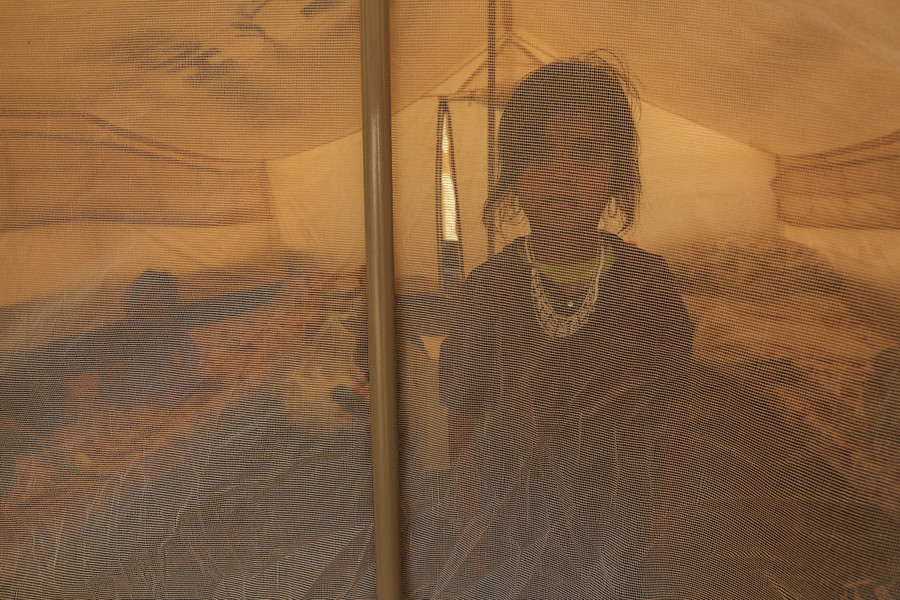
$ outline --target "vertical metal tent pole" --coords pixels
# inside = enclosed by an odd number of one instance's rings
[[[389,0],[360,0],[362,107],[367,270],[370,385],[376,575],[376,595],[379,600],[399,600],[402,596],[398,422],[397,415],[397,371],[394,293],[393,224],[392,199],[390,81]]]

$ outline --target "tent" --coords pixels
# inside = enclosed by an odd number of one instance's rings
[[[359,128],[357,45],[352,7],[325,10],[304,19],[322,20],[275,32],[294,43],[293,54],[272,58],[238,25],[243,3],[234,6],[175,3],[143,15],[114,5],[38,3],[14,10],[4,26],[4,125],[7,160],[29,164],[10,164],[4,231],[48,225],[46,243],[18,230],[4,247],[59,247],[53,236],[60,223],[106,222],[151,225],[201,226],[205,229],[146,231],[162,245],[188,246],[214,223],[222,226],[258,224],[250,236],[260,244],[299,246],[303,233],[320,230],[313,203],[299,201],[297,188],[309,189],[358,205],[360,173],[359,143],[351,138],[330,141]],[[667,113],[697,126],[688,150],[712,148],[717,133],[725,146],[731,140],[748,148],[747,164],[756,150],[769,157],[771,171],[778,157],[832,152],[891,134],[900,118],[889,100],[897,96],[891,5],[864,8],[772,1],[756,6],[686,6],[594,7],[592,3],[547,8],[517,3],[504,9],[501,39],[530,43],[538,57],[567,56],[598,47],[615,48],[639,78],[651,118]],[[397,4],[393,88],[398,115],[397,153],[414,152],[406,136],[429,128],[436,115],[425,109],[426,99],[449,94],[484,57],[485,6]],[[20,146],[42,156],[84,156],[81,140],[103,157],[81,163],[128,162],[146,179],[122,178],[145,190],[157,171],[167,183],[151,195],[104,185],[85,194],[81,186],[95,175],[73,171],[64,158],[44,166]],[[890,213],[891,191],[861,191],[857,204],[832,191],[828,201],[835,206],[799,210],[846,213],[845,204],[867,206]],[[884,237],[861,230],[884,228],[856,224],[843,246],[892,248]],[[44,296],[67,285],[51,275],[32,292],[21,289],[3,303],[9,305]],[[218,190],[215,197],[231,196],[230,204],[184,206],[195,185]],[[227,65],[232,81],[215,81],[212,90],[200,86],[206,63]],[[897,260],[869,260],[831,251],[834,261],[868,272],[867,261],[889,269]],[[270,2],[247,22],[276,24],[287,3]],[[790,233],[825,250],[834,246],[821,233],[804,230]],[[430,206],[402,189],[397,204],[427,207],[421,218],[430,218]],[[313,166],[314,173],[296,174],[295,169],[319,156],[332,171]],[[645,215],[651,228],[654,198],[674,194],[650,188]],[[337,170],[348,187],[325,190],[321,184]],[[664,165],[649,165],[648,178],[671,181]],[[483,188],[462,191],[475,207],[482,201]],[[43,176],[48,168],[65,170],[69,183]],[[459,166],[461,176],[479,181],[478,166]],[[509,85],[527,64],[511,65],[504,74]],[[891,143],[886,143],[879,161],[890,172]],[[456,119],[456,126],[479,130],[474,117]],[[33,276],[34,268],[23,256],[16,267]],[[801,193],[781,202],[813,204]],[[196,171],[222,173],[203,182],[197,180]],[[456,33],[463,27],[479,33],[461,41]],[[768,187],[773,175],[760,171],[759,186]],[[749,205],[775,203],[770,192]],[[429,160],[422,160],[421,181],[428,181]],[[886,283],[897,280],[894,271],[875,277]],[[410,177],[397,177],[400,185],[421,186]],[[77,260],[89,252],[68,251],[68,260]],[[276,223],[277,232],[258,225],[267,220]],[[431,144],[424,134],[417,140],[423,150]],[[63,198],[82,196],[75,207]],[[266,97],[266,103],[252,101],[253,93]],[[471,222],[472,239],[483,235]],[[82,23],[96,33],[84,38]],[[728,39],[729,53],[716,51]],[[269,177],[257,174],[263,161]],[[204,262],[216,264],[212,249]],[[342,153],[342,165],[328,153]],[[799,227],[818,222],[814,215]]]
[[[3,475],[0,502],[13,565],[0,573],[0,589],[30,595],[151,593],[230,597],[243,576],[260,595],[367,595],[371,590],[369,512],[347,499],[367,489],[367,440],[354,412],[367,385],[356,349],[364,314],[358,271],[366,263],[358,2],[343,0],[120,3],[103,0],[4,2],[0,31],[0,279],[0,375]],[[900,7],[890,0],[646,1],[461,0],[448,2],[390,2],[395,261],[402,395],[411,442],[403,454],[407,481],[429,482],[447,475],[447,414],[437,399],[437,360],[447,328],[438,245],[442,135],[453,148],[453,200],[465,274],[491,255],[481,213],[488,193],[489,106],[502,103],[517,80],[540,64],[602,48],[613,50],[633,73],[642,96],[638,108],[644,194],[638,224],[623,237],[670,260],[697,328],[695,356],[707,368],[741,378],[738,406],[753,387],[821,462],[897,526],[900,477],[890,451],[871,452],[863,441],[875,420],[895,436],[896,386],[877,410],[870,398],[897,342],[900,289],[900,103]],[[85,433],[78,419],[102,421],[79,390],[91,388],[91,360],[80,351],[123,324],[135,279],[149,270],[174,274],[186,328],[217,391],[173,414],[139,405],[131,418],[152,424],[152,450],[113,460],[115,444],[138,444],[131,422],[113,411],[102,431],[85,430],[98,449],[65,445]],[[353,449],[323,477],[355,529],[328,528],[311,517],[289,531],[310,543],[259,542],[272,556],[227,559],[209,549],[236,535],[231,513],[219,534],[173,532],[175,515],[212,512],[215,474],[249,451],[252,465],[233,476],[241,481],[270,475],[292,484],[271,494],[272,503],[305,484],[285,455],[314,456],[337,439]],[[279,405],[300,427],[328,433],[318,445],[274,449],[285,463],[265,467],[265,451],[222,442],[236,419],[258,429],[253,440],[289,439],[258,394],[280,370]],[[114,525],[113,513],[78,527],[41,530],[39,524],[69,519],[52,497],[66,497],[74,508],[116,501],[91,494],[89,481],[120,481],[136,522]],[[136,466],[153,474],[212,455],[190,501],[165,490],[189,478],[139,486],[124,473]],[[900,594],[895,575],[870,574],[876,598]],[[266,582],[292,568],[310,575],[290,591]],[[104,526],[121,537],[68,555]],[[207,547],[204,561],[229,567],[191,567],[184,547]],[[174,539],[176,571],[158,571],[166,539]],[[804,576],[782,579],[782,597],[802,597]],[[499,248],[527,230],[521,222],[499,228]],[[140,522],[147,533],[121,552],[114,549]],[[882,542],[884,564],[896,568],[900,547]],[[799,392],[764,369],[787,366]],[[451,115],[452,138],[437,126],[442,102]],[[60,540],[55,551],[35,541],[27,552],[25,536]],[[323,546],[334,550],[318,567],[308,562]],[[408,579],[427,589],[428,578],[412,567]],[[98,566],[80,577],[74,565],[94,560]],[[426,535],[409,541],[436,551]],[[869,527],[849,517],[839,528]],[[706,399],[726,397],[725,387],[708,392]],[[23,505],[38,507],[16,521]],[[342,575],[324,568],[345,565]]]

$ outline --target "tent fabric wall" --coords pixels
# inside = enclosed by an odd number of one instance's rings
[[[30,2],[26,8],[6,0],[15,18],[5,19],[2,32],[8,48],[3,57],[3,108],[49,110],[76,107],[151,139],[211,156],[243,158],[286,156],[317,145],[360,126],[350,92],[358,89],[358,53],[353,2],[298,12],[292,2],[278,1],[259,6],[234,0],[223,3],[172,2],[136,10],[111,2]],[[788,154],[817,152],[874,138],[895,130],[899,115],[890,100],[897,96],[896,5],[890,0],[871,0],[863,6],[846,0],[824,4],[802,0],[769,0],[751,5],[741,2],[635,3],[570,0],[563,3],[501,2],[501,30],[516,30],[557,56],[574,54],[600,46],[618,49],[644,82],[652,102],[766,151]],[[406,1],[393,3],[393,60],[399,76],[394,83],[394,105],[401,108],[458,70],[485,48],[486,3],[468,0],[452,4]],[[244,32],[268,32],[270,39]],[[719,51],[726,39],[729,52]],[[182,124],[195,123],[190,133]]]
[[[358,3],[349,1],[299,7],[291,1],[258,2],[235,0],[214,3],[165,1],[161,4],[133,7],[113,1],[83,0],[62,5],[52,0],[43,0],[23,6],[4,0],[4,12],[15,16],[4,21],[0,35],[6,42],[0,67],[5,83],[0,102],[2,109],[88,113],[155,142],[211,157],[244,160],[281,157],[319,146],[360,128]],[[456,33],[469,28],[478,3],[403,2],[391,4],[396,20],[406,23],[392,34],[398,65],[410,74],[392,86],[395,107],[408,104],[478,53],[477,37],[464,42]],[[419,42],[414,32],[427,30],[435,37],[426,60],[420,48],[410,53],[407,39]]]
[[[900,188],[898,184],[898,132],[820,154],[776,157],[776,174],[771,184],[778,204],[779,229],[786,238],[799,242],[821,253],[836,268],[850,278],[859,281],[862,287],[874,286],[890,296],[895,295],[900,284],[900,235],[897,230],[900,223]]]
[[[724,2],[713,6],[705,2],[606,3],[600,6],[582,0],[568,0],[551,6],[536,1],[511,4],[515,26],[533,34],[555,55],[572,55],[598,46],[616,48],[644,83],[650,101],[764,151],[785,154],[804,154],[844,146],[891,133],[900,118],[889,98],[897,96],[897,32],[898,6],[889,0],[859,3],[768,0],[751,4]],[[566,16],[591,14],[591,18],[581,19]]]
[[[83,138],[13,128],[23,123],[0,125],[4,155],[4,209],[0,230],[74,220],[176,225],[228,225],[268,219],[268,184],[262,163],[217,164],[213,161],[180,161],[139,149]]]
[[[779,199],[779,218],[792,226],[853,228],[857,229],[897,229],[900,225],[900,164],[900,131],[853,147],[837,149],[820,155],[777,157],[778,171],[772,185]]]
[[[355,43],[346,25],[352,8],[304,14],[296,26],[284,26],[288,3],[270,2],[256,14],[236,2],[211,9],[198,3],[168,4],[146,13],[123,14],[114,4],[95,7],[33,3],[4,23],[10,52],[4,52],[3,106],[26,116],[37,110],[93,114],[123,130],[177,152],[242,160],[282,157],[269,165],[270,174],[299,157],[297,153],[359,127],[347,92],[358,88]],[[863,7],[771,1],[752,6],[725,3],[713,9],[702,3],[679,5],[677,12],[663,3],[637,6],[567,4],[552,7],[524,2],[501,3],[500,38],[515,36],[538,48],[541,56],[564,56],[600,46],[615,47],[639,77],[646,101],[761,150],[786,154],[829,150],[891,132],[898,118],[891,112],[897,84],[890,76],[895,59],[891,54],[895,8],[891,2],[872,2]],[[430,90],[452,93],[464,67],[478,57],[483,39],[455,35],[462,30],[484,31],[485,6],[478,2],[449,6],[400,2],[392,5],[396,26],[394,103],[399,109]],[[246,24],[271,27],[276,37],[292,40],[291,52],[278,57],[260,40],[241,34]],[[74,35],[88,15],[103,14],[90,40]],[[220,202],[215,209],[223,219],[242,219],[266,209],[243,206],[240,213],[228,213]],[[304,233],[279,225],[288,246],[297,248]],[[96,217],[97,210],[69,209],[50,218]],[[275,174],[274,187],[298,189],[306,175],[300,174],[294,184]],[[241,95],[249,99],[264,94],[267,101],[235,106],[231,100]],[[40,43],[24,43],[36,25],[44,28]],[[296,215],[298,210],[277,199],[273,211]],[[305,249],[317,250],[321,238],[312,233]],[[79,68],[69,68],[62,51],[77,57]],[[227,73],[220,79],[214,65],[228,64]],[[726,54],[714,49],[726,38],[730,49]],[[317,229],[319,221],[304,223],[307,235]],[[319,118],[315,108],[328,106],[328,118]],[[327,122],[329,129],[346,122],[348,129],[317,130]],[[153,215],[154,208],[137,208],[137,214]],[[326,77],[320,66],[329,65],[336,70]],[[343,244],[334,244],[336,255],[347,252]],[[298,222],[296,216],[277,220],[281,224]],[[192,213],[180,219],[214,218]],[[655,217],[648,201],[648,228]],[[349,253],[357,263],[362,259],[358,249]],[[329,86],[309,84],[320,76]],[[137,198],[138,207],[156,201]],[[104,101],[104,89],[117,92]],[[566,18],[590,13],[591,19]],[[154,34],[142,26],[154,22]],[[314,63],[298,57],[316,55]],[[312,89],[328,97],[309,96]],[[474,203],[484,196],[468,194]],[[3,218],[14,219],[8,207]],[[477,248],[470,257],[484,256]]]
[[[700,237],[733,232],[774,232],[777,224],[770,182],[775,170],[772,156],[646,103],[642,105],[640,123],[645,194],[638,222],[628,235],[638,243],[659,250]],[[361,141],[358,133],[314,150],[269,163],[277,221],[287,247],[333,259],[338,256],[352,266],[363,261],[364,240],[340,238],[341,222],[359,215],[361,194]],[[398,217],[395,224],[398,280],[426,278],[435,286],[437,271],[434,223],[434,133],[440,89],[394,115],[395,210]],[[481,154],[486,142],[486,109],[481,103],[466,101],[451,102],[466,267],[469,271],[487,258],[485,230],[482,224],[482,208],[486,195],[486,166]],[[341,201],[323,204],[315,200],[323,189]],[[519,229],[513,224],[502,229],[509,242]],[[450,78],[462,82],[477,66]],[[671,150],[674,139],[681,140],[677,151]]]
[[[898,251],[900,239],[897,230],[794,227],[789,225],[781,225],[779,229],[785,238],[796,241],[820,253],[837,269],[850,278],[859,280],[863,285],[858,291],[861,295],[865,295],[865,285],[873,285],[889,292],[889,297],[896,298],[900,273],[900,255]],[[888,310],[897,300],[893,300],[882,306]]]
[[[26,597],[372,598],[375,592],[363,189],[358,0],[170,0],[139,4],[103,0],[0,2],[0,381],[0,595]],[[692,532],[673,542],[674,566],[698,570],[664,590],[677,598],[682,586],[707,585],[705,598],[900,598],[900,447],[896,368],[900,336],[900,260],[897,229],[897,133],[900,123],[900,6],[893,0],[630,1],[398,0],[390,1],[394,216],[406,595],[416,598],[638,597],[621,591],[634,583],[625,570],[610,578],[593,553],[588,489],[601,489],[609,473],[624,474],[609,548],[640,530],[643,506],[630,492],[646,488],[639,447],[600,468],[609,439],[630,443],[631,436],[599,435],[628,410],[603,406],[583,420],[560,419],[557,438],[539,429],[528,388],[498,417],[488,414],[461,457],[452,452],[458,416],[440,398],[442,339],[458,325],[477,318],[440,293],[435,220],[435,130],[439,101],[446,99],[452,113],[463,253],[468,274],[490,257],[481,213],[487,195],[487,6],[497,5],[497,100],[502,104],[521,76],[543,63],[605,47],[621,58],[636,79],[644,193],[636,226],[623,234],[622,253],[657,252],[665,258],[695,331],[685,403],[670,414],[687,443],[690,474],[704,479],[687,510]],[[132,310],[148,281],[157,286],[147,309],[154,315],[176,281],[177,299],[162,323]],[[628,373],[606,349],[565,368]],[[500,247],[528,231],[524,221],[501,227]],[[505,372],[546,372],[550,360],[525,360]],[[627,552],[608,557],[621,567]]]

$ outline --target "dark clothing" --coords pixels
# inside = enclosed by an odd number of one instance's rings
[[[568,338],[553,339],[541,329],[530,294],[530,266],[522,260],[524,237],[517,240],[471,273],[464,285],[456,326],[441,348],[440,398],[451,410],[476,416],[504,401],[522,402],[527,397],[539,403],[546,416],[567,408],[586,408],[606,403],[622,386],[637,380],[653,382],[653,403],[665,403],[681,392],[694,331],[664,259],[624,243],[618,236],[602,235],[613,255],[613,265],[602,277],[595,311],[583,328]],[[544,279],[544,285],[553,298],[553,285]],[[564,314],[564,309],[557,304],[557,313]]]
[[[165,405],[180,399],[189,394],[196,384],[196,368],[198,364],[198,349],[182,326],[170,323],[124,321],[114,326],[99,342],[100,359],[101,397],[110,402],[124,405],[142,402]]]
[[[694,331],[666,264],[662,258],[628,245],[615,235],[601,234],[614,262],[602,276],[596,308],[582,328],[566,338],[552,338],[541,329],[531,295],[531,267],[525,260],[521,238],[472,272],[464,284],[457,325],[442,347],[440,361],[440,393],[442,402],[452,410],[480,421],[471,450],[460,462],[475,490],[459,490],[463,501],[478,507],[474,522],[482,524],[490,544],[491,575],[480,582],[480,593],[528,597],[627,597],[644,592],[650,580],[663,580],[649,566],[665,533],[660,525],[676,507],[675,458],[678,454],[668,419],[669,408],[687,393],[685,380]],[[561,294],[546,278],[542,284],[551,300]],[[565,303],[556,301],[555,311],[563,317]],[[454,552],[472,552],[461,543]],[[516,571],[515,582],[502,576]],[[495,589],[487,582],[496,575]]]

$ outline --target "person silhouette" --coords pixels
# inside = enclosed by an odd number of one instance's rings
[[[517,84],[503,112],[499,129],[500,176],[493,203],[485,208],[509,216],[522,209],[531,233],[517,239],[471,272],[462,286],[457,321],[440,352],[440,397],[450,412],[451,454],[457,458],[462,533],[453,552],[470,558],[447,561],[436,592],[456,577],[453,565],[468,564],[497,597],[638,597],[649,583],[658,547],[669,535],[680,491],[676,430],[669,419],[684,398],[694,331],[665,260],[600,229],[601,222],[615,213],[625,229],[633,224],[641,192],[633,89],[624,70],[597,54],[582,58],[561,60],[537,68]],[[504,580],[502,572],[518,574]]]
[[[99,378],[99,396],[106,401],[122,405],[146,402],[157,405],[167,405],[188,395],[197,382],[198,349],[176,317],[178,282],[174,275],[164,271],[146,270],[134,281],[125,302],[126,318],[113,326],[100,340],[98,345],[100,357]]]

